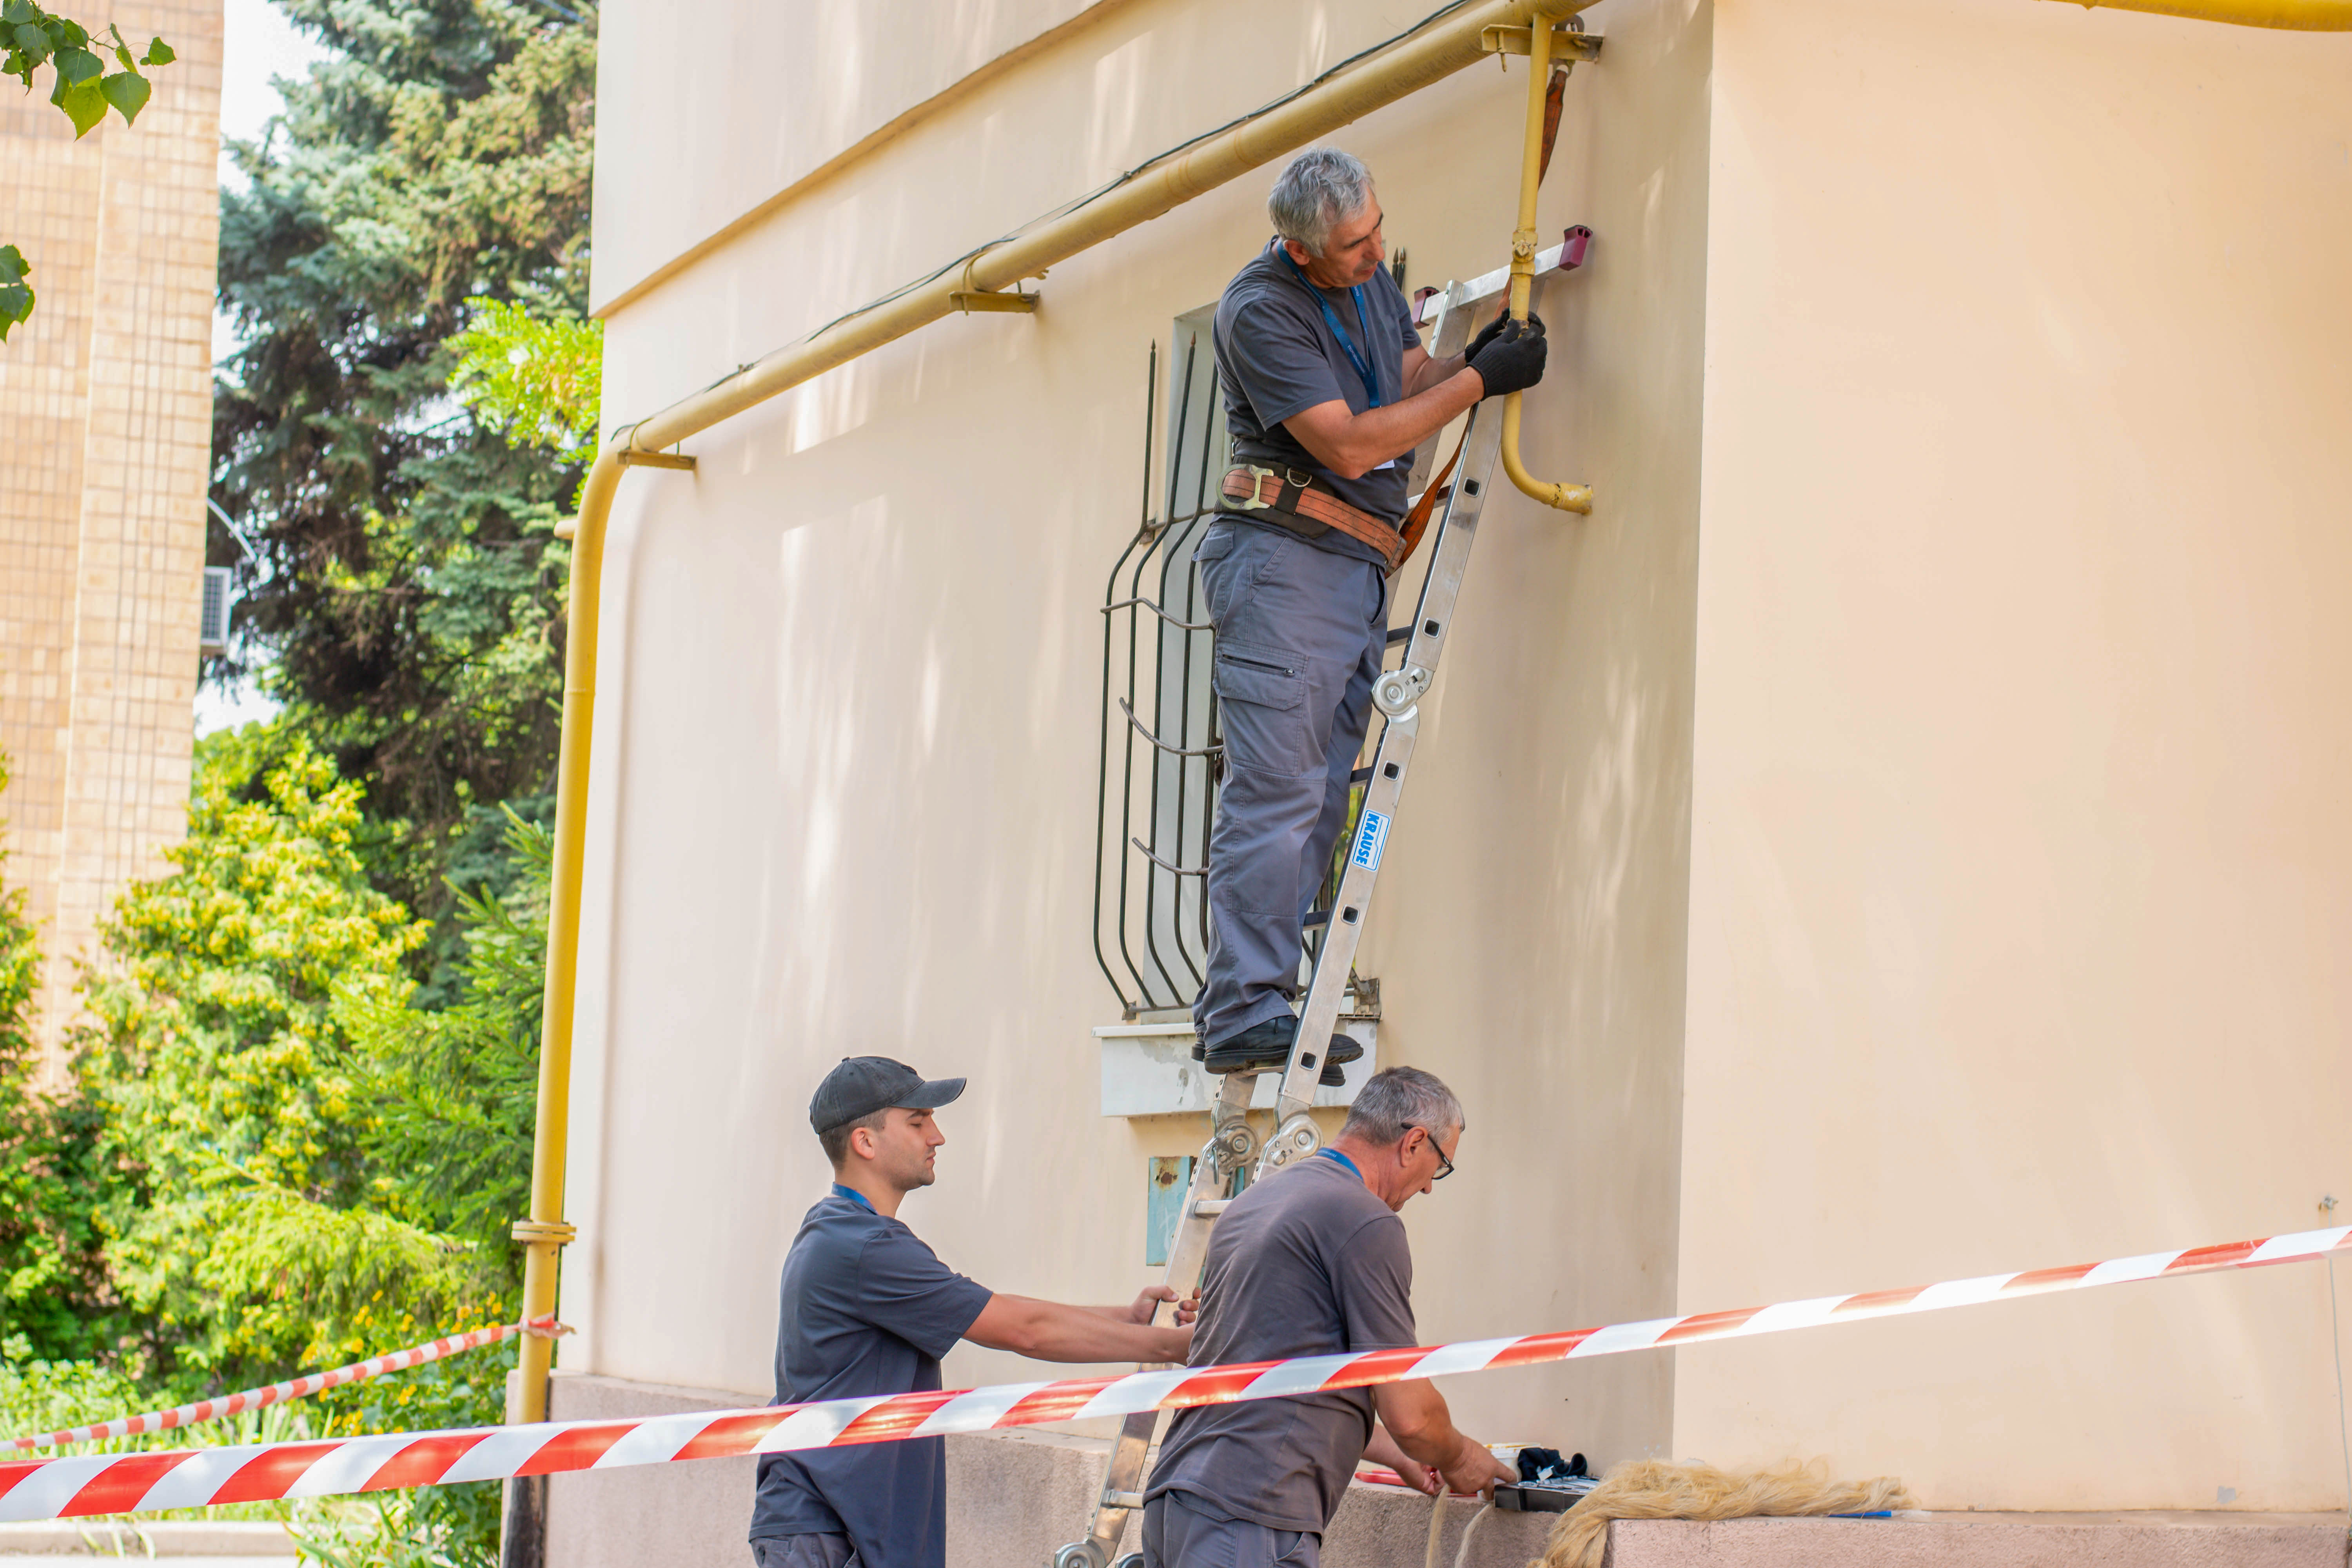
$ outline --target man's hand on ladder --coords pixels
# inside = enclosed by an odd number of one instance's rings
[[[1175,1326],[1191,1327],[1196,1319],[1199,1306],[1199,1292],[1197,1287],[1190,1296],[1180,1298],[1175,1290],[1165,1285],[1149,1287],[1141,1291],[1131,1305],[1125,1309],[1104,1309],[1106,1315],[1141,1325],[1153,1324],[1160,1304],[1166,1302],[1175,1302]]]

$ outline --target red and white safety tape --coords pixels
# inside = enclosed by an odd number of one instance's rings
[[[164,1431],[237,1415],[431,1362],[528,1332],[550,1336],[570,1331],[549,1317],[524,1323],[499,1325],[440,1339],[331,1370],[163,1411],[119,1417],[104,1423],[7,1440],[6,1447],[21,1451]]]
[[[0,1522],[350,1493],[967,1433],[1193,1405],[1266,1398],[1586,1357],[1983,1303],[1997,1300],[2315,1258],[2347,1248],[2352,1226],[2087,1264],[1515,1338],[949,1392],[920,1393],[617,1421],[581,1421],[0,1464]]]

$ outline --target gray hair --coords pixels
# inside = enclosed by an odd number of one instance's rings
[[[1267,211],[1279,237],[1298,243],[1313,257],[1322,257],[1333,226],[1361,212],[1371,199],[1372,183],[1369,171],[1358,159],[1339,149],[1324,147],[1309,150],[1293,160],[1278,177],[1267,199]]]
[[[1351,1107],[1340,1133],[1382,1148],[1399,1142],[1410,1128],[1422,1127],[1434,1137],[1466,1125],[1463,1110],[1455,1094],[1433,1074],[1408,1066],[1381,1069],[1363,1085]]]

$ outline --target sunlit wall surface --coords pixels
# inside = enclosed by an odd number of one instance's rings
[[[1589,521],[1498,494],[1488,507],[1359,964],[1382,982],[1381,1053],[1452,1080],[1471,1117],[1460,1176],[1408,1209],[1425,1338],[1472,1337],[1738,1306],[2302,1228],[2352,1186],[2347,1037],[2352,663],[2340,613],[2352,328],[2336,260],[2352,248],[2352,42],[2010,0],[1609,0],[1588,14],[1604,57],[1574,75],[1538,227],[1593,226],[1591,266],[1542,287],[1554,371],[1528,404],[1529,468],[1598,489]],[[690,441],[700,471],[626,478],[607,561],[581,1006],[562,1364],[586,1375],[759,1394],[767,1383],[777,1267],[824,1173],[803,1115],[810,1085],[841,1055],[878,1049],[972,1081],[914,1226],[996,1289],[1101,1301],[1141,1285],[1147,1159],[1197,1147],[1200,1120],[1101,1118],[1094,1026],[1118,1021],[1091,947],[1103,586],[1144,494],[1145,358],[1264,241],[1267,170],[1053,269],[1036,315],[953,317]],[[1425,4],[1235,0],[930,6],[731,5],[720,58],[674,6],[628,0],[605,13],[594,293],[608,319],[607,422],[642,416],[1418,19]],[[1901,1471],[1937,1507],[2322,1509],[2340,1502],[2322,1272],[2307,1268],[1473,1379],[1447,1389],[1475,1436],[1737,1463],[1821,1455],[1842,1472]],[[1518,63],[1472,68],[1334,137],[1370,163],[1412,287],[1483,273],[1507,259],[1523,82]],[[951,1383],[1031,1377],[1034,1366],[962,1349]]]

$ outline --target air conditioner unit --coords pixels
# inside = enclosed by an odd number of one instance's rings
[[[209,566],[203,569],[199,644],[199,654],[208,656],[225,655],[227,651],[229,639],[230,599],[233,568]]]

